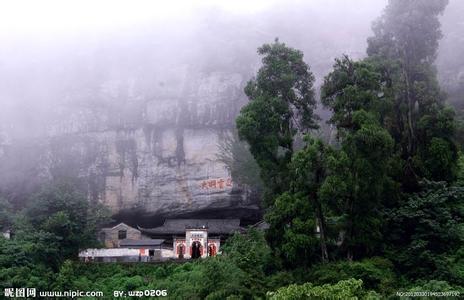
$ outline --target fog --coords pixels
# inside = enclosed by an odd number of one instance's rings
[[[255,50],[264,43],[273,42],[276,37],[290,46],[301,50],[315,77],[317,90],[338,56],[346,54],[355,59],[364,58],[372,22],[380,16],[388,0],[326,0],[302,1],[266,0],[141,1],[73,1],[44,0],[40,1],[1,1],[0,7],[0,192],[7,191],[11,199],[19,198],[11,191],[24,192],[41,178],[55,178],[64,174],[86,178],[90,195],[116,209],[141,205],[152,211],[162,211],[154,203],[161,203],[176,194],[179,199],[200,199],[197,207],[189,207],[188,211],[211,208],[200,203],[217,203],[203,194],[193,197],[189,193],[192,180],[225,176],[221,168],[212,166],[216,140],[224,128],[231,130],[240,108],[247,100],[242,89],[260,66],[260,58]],[[464,85],[464,21],[464,1],[451,0],[442,17],[443,38],[441,42],[437,63],[441,84],[448,93],[450,103],[460,110]],[[231,202],[223,203],[224,194],[217,194],[217,202],[224,206],[249,205],[232,194],[228,195]],[[188,162],[182,171],[171,166],[171,159]],[[328,113],[318,107],[318,113],[326,119]],[[185,210],[182,200],[178,200],[179,211]],[[158,138],[164,142],[159,145],[151,140]],[[172,189],[160,190],[163,185],[171,185]],[[205,176],[196,178],[198,171]]]
[[[365,54],[366,38],[371,34],[370,25],[386,5],[386,0],[276,1],[135,1],[3,1],[0,5],[0,76],[1,132],[10,139],[40,136],[46,133],[50,122],[58,122],[80,107],[97,105],[109,97],[108,84],[131,95],[118,94],[118,99],[111,99],[118,105],[123,105],[131,98],[157,98],[157,89],[167,79],[162,76],[169,70],[167,76],[176,76],[172,69],[187,68],[202,72],[239,72],[250,77],[260,64],[255,49],[265,42],[271,42],[276,37],[305,53],[305,59],[317,77],[317,84],[329,70],[335,57],[346,54],[358,59]],[[451,0],[442,20],[444,37],[437,62],[446,88],[459,80],[462,70],[455,49],[463,49],[463,5],[457,0]]]
[[[142,101],[160,96],[160,89],[179,88],[174,81],[185,80],[176,77],[178,69],[189,68],[189,75],[218,71],[244,74],[244,78],[250,77],[260,64],[256,48],[265,42],[272,42],[276,36],[291,46],[301,49],[319,82],[329,70],[334,58],[345,53],[356,58],[363,57],[367,38],[371,32],[370,24],[381,12],[387,1],[379,0],[345,1],[212,1],[205,1],[40,1],[5,1],[0,8],[0,96],[2,133],[8,140],[42,136],[50,133],[50,126],[56,126],[81,110],[95,110],[103,103],[117,111],[126,109],[127,101]]]

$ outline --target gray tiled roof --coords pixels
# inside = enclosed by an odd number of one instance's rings
[[[137,246],[156,246],[161,245],[164,241],[164,239],[146,239],[138,240],[128,239],[124,239],[119,242],[120,247]]]
[[[184,234],[186,229],[191,228],[198,229],[203,228],[207,228],[209,234],[231,234],[237,231],[241,231],[244,229],[240,225],[240,219],[166,219],[163,226],[158,227],[149,229],[139,228],[142,231],[151,234],[160,234],[165,235]]]
[[[268,223],[263,220],[251,226],[254,228],[256,228],[262,230],[266,230],[270,228],[270,227],[269,223]]]
[[[121,230],[138,231],[140,231],[139,230],[128,225],[124,223],[120,223],[112,227],[106,228],[102,228],[101,231],[109,233],[107,232],[110,232],[117,230],[115,229]]]

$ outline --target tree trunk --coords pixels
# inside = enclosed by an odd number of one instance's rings
[[[348,200],[348,212],[349,217],[347,225],[347,229],[346,240],[344,241],[348,241],[347,252],[347,259],[352,262],[354,254],[353,251],[354,227],[354,202],[356,201],[359,194],[358,192],[359,188],[358,180],[358,176],[357,172],[353,172],[353,179],[354,187]],[[352,169],[354,169],[354,167],[352,164]]]
[[[318,223],[319,223],[320,239],[322,262],[325,263],[328,261],[328,254],[326,242],[325,225],[325,223],[321,205],[319,201],[317,201],[317,211],[316,211]]]
[[[328,254],[326,242],[326,227],[324,215],[322,209],[322,205],[316,191],[311,195],[316,206],[316,214],[317,222],[319,226],[320,236],[320,240],[321,252],[322,262],[325,263],[328,261]],[[319,187],[322,182],[324,177],[324,170],[321,168],[316,168],[316,181]]]
[[[408,134],[408,157],[411,157],[414,151],[414,135],[413,118],[414,102],[410,94],[410,86],[409,79],[408,75],[406,71],[402,71],[405,77],[406,89],[407,104],[408,110],[407,114]]]
[[[353,255],[351,247],[348,248],[347,256],[347,260],[351,262],[352,260],[353,262]]]
[[[415,103],[414,98],[411,94],[411,86],[410,81],[409,74],[408,70],[410,70],[408,58],[404,50],[403,52],[403,56],[402,71],[406,87],[407,115],[408,137],[407,159],[412,157],[415,151],[415,145],[414,118],[414,105]]]

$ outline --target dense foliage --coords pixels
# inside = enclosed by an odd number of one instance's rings
[[[392,232],[391,243],[389,247],[391,256],[399,263],[398,268],[401,273],[413,279],[448,280],[452,283],[462,285],[464,281],[463,275],[454,271],[463,267],[462,262],[456,261],[464,242],[464,187],[448,187],[443,183],[429,183],[422,193],[413,195],[401,202],[400,207],[391,213],[389,226]]]
[[[327,284],[320,286],[314,286],[310,283],[306,283],[302,285],[290,285],[287,287],[282,288],[273,293],[269,293],[269,299],[274,300],[297,299],[309,299],[313,298],[324,299],[374,299],[380,296],[374,292],[367,292],[362,289],[362,280],[349,279],[351,280],[341,281],[334,285]]]
[[[275,178],[271,170],[286,178],[285,184],[263,179],[264,185],[274,192],[265,217],[270,226],[267,238],[275,256],[281,260],[283,267],[290,270],[302,266],[315,270],[328,266],[326,272],[338,266],[343,266],[328,284],[336,284],[341,279],[359,278],[360,274],[348,272],[350,278],[342,275],[357,263],[373,257],[384,257],[385,263],[374,267],[381,275],[383,267],[388,266],[388,283],[372,285],[368,287],[386,292],[394,286],[427,285],[427,281],[441,280],[456,288],[462,285],[461,261],[462,241],[463,226],[462,211],[463,196],[461,192],[462,177],[460,169],[454,111],[445,104],[446,97],[438,85],[434,63],[441,34],[439,18],[447,4],[446,0],[429,1],[391,0],[383,14],[373,26],[374,35],[368,40],[367,58],[355,62],[347,56],[336,59],[333,69],[325,78],[321,90],[321,104],[333,114],[328,122],[337,129],[336,141],[330,146],[307,135],[301,150],[296,151],[298,134],[282,134],[282,124],[299,124],[288,120],[289,103],[275,97],[258,97],[249,92],[250,103],[244,107],[237,121],[240,137],[249,143],[251,151],[265,175]],[[273,78],[292,78],[287,69],[275,67],[266,63],[275,60],[275,52],[259,52],[264,55],[262,68],[258,72],[258,77],[272,69]],[[265,135],[275,141],[284,136],[288,150],[282,153],[279,168],[267,168],[271,157],[263,158],[262,154],[277,153],[281,143],[263,143]],[[285,293],[310,293],[319,279],[312,277],[311,284],[281,290]],[[260,126],[270,130],[267,135],[247,134]],[[264,45],[266,49],[282,49],[285,45],[277,42],[272,45]],[[269,115],[261,114],[263,108],[269,109]],[[283,52],[296,52],[291,47]],[[311,112],[312,119],[317,120],[317,116]],[[300,132],[312,135],[308,130]]]
[[[261,177],[265,185],[265,201],[266,205],[272,205],[274,197],[288,188],[289,182],[289,171],[287,166],[292,156],[294,148],[294,137],[313,128],[317,128],[317,116],[312,112],[316,104],[313,87],[314,77],[310,71],[308,66],[303,60],[303,55],[301,51],[290,48],[277,40],[272,44],[266,44],[258,49],[258,53],[263,56],[263,64],[255,79],[249,81],[245,89],[245,93],[251,100],[242,110],[236,121],[239,137],[246,140],[250,146],[250,150],[261,170]]]
[[[90,203],[71,185],[58,185],[47,187],[31,197],[28,207],[13,216],[11,203],[0,197],[0,227],[12,229],[15,235],[11,240],[0,238],[0,288],[30,286],[45,290],[100,290],[110,299],[114,290],[167,289],[169,297],[176,299],[290,299],[323,298],[364,299],[395,296],[398,291],[464,291],[464,159],[458,152],[454,111],[445,104],[446,97],[438,85],[433,64],[441,35],[439,17],[447,4],[447,0],[390,0],[383,14],[373,26],[374,35],[368,40],[367,58],[357,61],[346,56],[336,59],[332,71],[325,77],[321,90],[321,104],[333,114],[328,122],[336,131],[336,140],[330,144],[315,137],[319,118],[314,111],[316,104],[313,76],[301,52],[278,41],[261,46],[257,51],[262,57],[262,66],[244,90],[250,102],[243,107],[237,119],[238,141],[235,136],[225,138],[221,158],[240,183],[264,191],[265,219],[269,226],[265,232],[249,229],[246,233],[233,235],[222,248],[223,253],[217,257],[184,263],[144,264],[88,264],[75,262],[78,249],[96,245],[96,230],[105,220],[104,210]]]
[[[439,17],[446,6],[448,0],[424,1],[402,1],[396,0],[390,2],[383,15],[373,27],[375,35],[368,40],[368,47],[367,51],[370,59],[379,65],[379,72],[385,81],[386,96],[392,99],[389,131],[397,143],[400,156],[404,162],[404,168],[410,168],[408,176],[413,175],[413,181],[409,180],[408,184],[404,186],[405,190],[414,189],[422,176],[434,180],[442,180],[451,181],[455,178],[457,154],[457,149],[452,140],[454,133],[454,114],[451,109],[446,108],[444,102],[445,98],[439,87],[436,77],[436,71],[433,63],[437,54],[439,40],[441,36]],[[401,181],[405,184],[406,178]]]
[[[101,205],[90,206],[87,200],[78,190],[75,186],[69,183],[61,183],[44,187],[43,190],[31,196],[30,203],[24,210],[14,215],[6,211],[7,206],[0,207],[0,215],[8,214],[10,220],[8,227],[2,226],[2,230],[8,228],[13,234],[11,239],[0,238],[0,288],[33,286],[45,290],[50,286],[55,273],[66,259],[76,259],[79,249],[97,245],[96,236],[96,229],[108,220],[108,212]]]

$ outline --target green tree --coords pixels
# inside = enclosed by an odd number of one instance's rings
[[[59,253],[56,249],[56,244],[50,242],[50,235],[46,236],[41,233],[31,232],[27,240],[21,239],[16,236],[12,239],[8,240],[0,236],[0,287],[3,291],[4,288],[32,286],[38,289],[48,289],[53,281],[52,262]]]
[[[341,280],[347,280],[351,278],[361,279],[365,287],[387,295],[395,292],[398,287],[398,282],[394,270],[394,266],[392,262],[382,257],[373,257],[351,262],[344,260],[331,262],[327,264],[320,264],[312,266],[306,279],[306,280],[318,285],[327,284],[334,284]]]
[[[265,217],[271,226],[267,233],[269,241],[288,265],[305,265],[320,259],[325,262],[329,259],[328,246],[328,234],[326,216],[328,208],[319,195],[319,190],[327,175],[327,160],[334,151],[320,140],[305,135],[304,140],[304,147],[293,155],[289,168],[291,179],[290,187],[288,191],[278,196],[273,206],[269,208]],[[320,248],[319,255],[315,251],[314,246],[319,244]]]
[[[245,141],[241,141],[238,137],[238,134],[235,129],[231,134],[225,134],[220,140],[218,145],[219,149],[219,153],[217,155],[218,159],[226,165],[235,183],[248,189],[251,193],[252,198],[261,196],[263,188],[263,183],[260,177],[260,169],[250,151],[248,145]]]
[[[0,230],[5,229],[9,229],[11,226],[13,222],[13,210],[12,206],[9,201],[8,201],[2,197],[0,197]]]
[[[394,186],[388,174],[393,147],[393,141],[387,131],[380,126],[375,118],[370,114],[361,110],[353,113],[352,118],[353,125],[351,130],[344,130],[344,137],[341,141],[341,149],[332,156],[329,163],[330,174],[326,179],[320,189],[321,198],[329,205],[334,214],[338,217],[337,224],[340,232],[339,241],[342,250],[350,261],[355,255],[359,257],[371,253],[378,245],[382,238],[382,217],[383,199],[392,193],[390,189]]]
[[[390,211],[389,226],[392,232],[389,242],[390,253],[392,261],[396,262],[397,267],[401,274],[406,274],[409,278],[414,280],[421,279],[448,280],[452,277],[448,261],[450,256],[456,254],[464,242],[464,205],[464,187],[447,187],[445,183],[428,182],[424,191],[413,195],[403,201],[398,209]]]
[[[265,273],[272,263],[271,251],[265,240],[264,233],[256,229],[251,228],[244,234],[235,234],[227,240],[222,249],[223,255],[227,257],[243,270],[252,276],[257,277],[263,277]]]
[[[417,292],[430,291],[449,292],[453,292],[457,294],[461,294],[464,292],[464,288],[455,286],[450,286],[448,282],[447,281],[431,280],[426,282],[422,281],[417,283],[417,285],[409,289],[409,292]],[[416,298],[417,297],[406,297],[403,299],[410,300]],[[451,296],[447,298],[453,298],[458,297],[457,295],[455,296]]]
[[[267,238],[276,255],[282,259],[286,267],[290,267],[305,266],[320,259],[319,250],[318,252],[319,241],[316,236],[316,217],[311,203],[305,193],[301,192],[296,193],[286,192],[276,198],[274,204],[265,216],[266,221],[271,225],[267,232]]]
[[[393,103],[390,118],[392,125],[390,131],[398,146],[400,155],[403,161],[404,176],[402,178],[403,188],[407,191],[417,191],[419,181],[424,177],[438,181],[444,180],[451,181],[455,179],[456,173],[457,149],[452,139],[454,132],[454,114],[444,106],[445,98],[439,87],[436,77],[436,71],[433,63],[437,55],[438,43],[441,36],[439,17],[448,3],[448,0],[421,1],[409,0],[390,0],[388,5],[383,14],[373,26],[374,36],[368,40],[368,57],[378,64],[385,88],[390,90],[389,94]]]
[[[270,269],[274,266],[273,259],[270,248],[266,242],[263,232],[253,228],[249,228],[245,234],[235,234],[227,240],[223,248],[223,256],[228,260],[241,269],[247,276],[247,277],[242,284],[246,289],[254,291],[254,295],[264,296],[265,289],[265,278]]]
[[[313,214],[306,216],[309,218],[315,218],[318,230],[318,237],[321,249],[321,258],[324,263],[329,259],[327,247],[328,233],[326,215],[328,208],[319,195],[319,190],[327,176],[327,160],[333,151],[329,146],[325,145],[323,141],[306,136],[304,148],[296,153],[292,159],[291,166],[293,180],[291,187],[293,191],[302,191],[307,195]]]
[[[307,283],[300,285],[293,284],[289,286],[278,289],[276,292],[269,292],[268,295],[270,300],[301,299],[313,299],[311,298],[320,299],[376,299],[380,296],[372,291],[365,291],[362,287],[363,283],[362,280],[350,279],[348,280],[343,280],[333,285],[327,284],[320,286],[315,286],[311,283]]]
[[[265,188],[265,199],[267,205],[271,205],[275,196],[287,190],[289,186],[288,165],[293,154],[294,138],[297,134],[305,133],[310,130],[318,127],[317,122],[318,118],[313,111],[316,104],[314,96],[313,86],[314,78],[307,65],[303,60],[303,55],[301,51],[290,48],[277,40],[272,44],[265,44],[258,49],[258,53],[263,56],[262,65],[257,74],[256,78],[249,81],[245,89],[246,94],[251,101],[243,107],[236,121],[240,138],[248,142],[252,154],[261,170],[261,175]]]
[[[97,245],[96,234],[97,228],[102,224],[108,221],[108,214],[105,209],[98,205],[89,205],[88,201],[82,193],[71,183],[60,183],[46,186],[37,194],[33,195],[29,206],[25,210],[25,217],[18,229],[19,238],[26,240],[43,239],[45,244],[54,245],[56,246],[57,255],[52,256],[48,255],[48,259],[57,260],[56,267],[66,258],[75,259],[80,249]]]
[[[375,63],[368,60],[354,61],[345,55],[340,59],[336,59],[332,71],[324,79],[324,83],[321,88],[321,101],[324,106],[332,111],[332,115],[329,122],[337,127],[339,135],[342,135],[345,131],[353,128],[353,114],[359,110],[364,110],[374,114],[382,125],[388,122],[387,118],[387,113],[390,109],[391,103],[386,94],[388,91],[382,83],[382,76]]]

